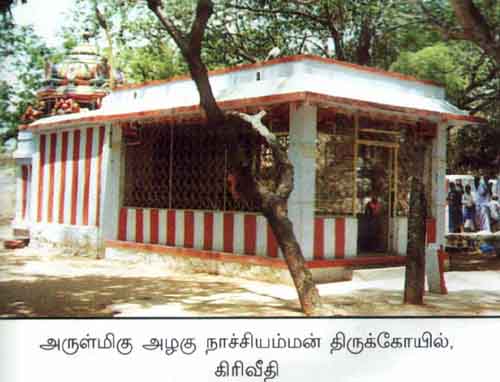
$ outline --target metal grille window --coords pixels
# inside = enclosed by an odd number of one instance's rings
[[[414,162],[412,158],[412,134],[422,134],[427,143],[425,158],[425,181],[429,206],[432,202],[432,140],[433,126],[420,126],[414,123],[395,122],[361,115],[350,115],[326,109],[320,110],[318,121],[316,169],[316,213],[322,215],[353,215],[363,213],[365,203],[371,196],[376,195],[384,201],[393,215],[407,216],[409,187],[408,178],[411,173]],[[403,138],[407,133],[411,133],[409,138]]]
[[[229,191],[227,182],[228,174],[227,154],[215,129],[207,129],[199,125],[173,125],[156,123],[139,125],[133,134],[125,135],[124,205],[130,207],[185,209],[259,211],[259,206],[255,203],[248,203],[233,199]]]
[[[124,137],[125,143],[124,148],[125,164],[126,166],[124,174],[124,206],[136,207],[167,208],[170,206],[170,162],[171,130],[169,126],[148,125],[139,127],[135,132],[138,135],[134,136],[124,129]]]
[[[354,187],[353,185],[354,173],[353,163],[354,159],[354,125],[352,117],[342,114],[335,114],[332,118],[324,121],[320,121],[317,137],[316,180],[316,214],[325,215],[345,215],[352,214]]]

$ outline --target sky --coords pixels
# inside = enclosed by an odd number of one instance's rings
[[[54,47],[61,45],[62,41],[57,37],[57,33],[61,30],[61,26],[64,22],[66,15],[70,12],[73,5],[73,0],[30,0],[25,4],[18,4],[12,10],[15,23],[22,25],[33,25],[36,33],[45,39],[47,46]]]

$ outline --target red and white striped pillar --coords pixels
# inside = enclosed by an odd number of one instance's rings
[[[62,131],[42,132],[34,136],[36,150],[33,159],[33,182],[34,222],[42,224],[52,224],[84,226],[98,226],[100,222],[102,171],[102,158],[105,130],[105,126],[98,126]]]

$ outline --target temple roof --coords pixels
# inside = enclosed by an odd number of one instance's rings
[[[107,65],[105,59],[99,55],[95,47],[88,43],[84,43],[73,48],[69,54],[59,63],[46,62],[44,86],[37,93],[38,97],[42,99],[49,97],[72,96],[87,98],[102,98],[108,91],[108,83],[109,75]]]
[[[235,109],[250,106],[264,106],[278,103],[297,102],[307,102],[331,105],[348,105],[355,108],[363,109],[368,108],[415,115],[425,118],[438,118],[458,121],[483,122],[480,118],[470,116],[447,101],[442,87],[428,81],[420,81],[412,77],[310,55],[301,55],[282,58],[255,64],[243,65],[210,72],[210,82],[217,101],[222,108]],[[68,126],[117,120],[123,121],[166,116],[180,117],[184,114],[199,113],[199,95],[193,81],[188,77],[179,77],[166,81],[155,81],[145,84],[120,87],[104,98],[100,110],[43,118],[31,124],[30,129]]]

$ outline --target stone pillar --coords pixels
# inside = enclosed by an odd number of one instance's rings
[[[432,213],[436,220],[436,246],[431,246],[427,249],[426,264],[426,272],[429,290],[431,293],[443,293],[440,281],[438,254],[439,247],[444,248],[445,242],[445,228],[447,223],[445,214],[446,204],[445,181],[446,172],[447,138],[447,133],[448,121],[443,121],[437,125],[437,134],[433,141],[432,154],[432,193],[434,202],[431,209]]]
[[[436,243],[440,246],[445,246],[445,229],[447,222],[445,221],[446,199],[445,182],[447,162],[447,130],[448,124],[445,120],[445,122],[438,124],[437,134],[433,141],[432,156],[432,190],[433,198],[432,213],[436,220]]]
[[[317,111],[317,106],[301,104],[303,105],[290,105],[289,149],[288,154],[294,166],[294,189],[288,201],[288,214],[293,224],[294,231],[301,246],[305,259],[309,260],[313,259],[314,223],[315,197],[316,165]]]
[[[107,124],[103,151],[103,175],[102,183],[103,185],[101,199],[102,206],[100,219],[101,225],[100,229],[101,241],[106,240],[113,240],[117,239],[118,222],[121,205],[120,185],[121,181],[122,151],[122,132],[120,127]]]

